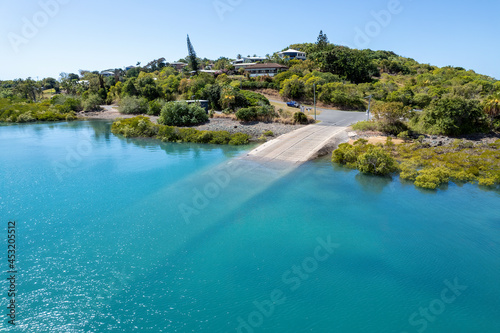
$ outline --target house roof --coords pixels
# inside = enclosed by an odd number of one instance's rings
[[[253,57],[243,57],[243,59],[256,60],[264,60],[267,58],[265,57],[254,56],[256,57],[251,56]]]
[[[288,49],[288,50],[280,52],[279,53],[279,54],[288,53],[306,53],[304,52],[293,49]]]
[[[275,63],[259,63],[261,64],[256,64],[246,67],[246,69],[257,69],[270,68],[287,69],[288,67]]]
[[[247,68],[247,67],[255,65],[257,63],[235,63],[237,64],[233,64],[235,68]]]

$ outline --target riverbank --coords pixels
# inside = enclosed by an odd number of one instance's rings
[[[452,138],[444,136],[421,136],[415,140],[397,140],[390,137],[384,136],[377,132],[348,132],[350,139],[349,144],[342,144],[332,153],[332,161],[366,173],[381,175],[398,174],[402,180],[414,183],[418,187],[429,189],[435,189],[452,181],[458,184],[469,182],[496,189],[500,183],[500,139],[495,134],[487,135],[473,135],[456,138]]]
[[[232,134],[241,133],[248,134],[252,141],[262,141],[265,139],[271,139],[303,127],[307,125],[297,125],[285,124],[274,122],[259,122],[255,121],[249,122],[243,122],[227,118],[209,118],[208,122],[197,126],[188,127],[198,130],[209,131],[226,131]],[[121,118],[126,119],[135,117],[138,115],[128,115],[119,113],[117,108],[114,106],[104,106],[103,111],[89,112],[79,112],[78,117],[85,119],[114,120]],[[150,119],[155,125],[159,117],[156,116],[144,115]],[[264,132],[268,132],[268,136],[263,136]]]

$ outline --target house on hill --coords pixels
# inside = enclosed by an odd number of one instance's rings
[[[290,59],[306,60],[306,53],[293,49],[289,49],[285,51],[283,51],[278,53],[281,58],[283,59],[288,57]]]
[[[245,69],[247,73],[249,73],[250,77],[265,76],[274,76],[280,72],[288,69],[288,67],[275,63],[261,63],[259,64],[254,64],[246,67]]]
[[[113,71],[109,70],[104,70],[106,71],[101,71],[100,74],[104,77],[110,77],[115,75],[115,73]]]
[[[236,66],[238,64],[254,64],[259,62],[264,61],[268,58],[264,57],[259,57],[255,56],[257,57],[242,57],[241,59],[237,59],[233,61],[232,60],[232,64]]]
[[[179,62],[172,62],[168,64],[170,66],[176,69],[176,70],[180,70],[185,67],[189,65],[187,63]]]

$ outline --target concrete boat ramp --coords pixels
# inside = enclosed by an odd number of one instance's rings
[[[318,118],[321,122],[313,125],[306,126],[267,142],[256,148],[247,154],[243,159],[252,160],[262,165],[271,166],[276,169],[286,169],[291,167],[295,167],[305,162],[330,152],[339,144],[348,140],[348,135],[346,130],[350,125],[366,118],[365,112],[354,112],[323,109]]]
[[[247,154],[246,159],[250,159],[262,163],[273,163],[300,164],[324,154],[324,152],[333,149],[335,145],[347,138],[346,127],[318,124],[314,124],[299,129],[280,136],[273,140],[267,142],[256,148]]]

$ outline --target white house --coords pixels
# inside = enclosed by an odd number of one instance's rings
[[[282,59],[285,58],[293,59],[306,60],[306,53],[293,49],[288,49],[288,50],[281,52],[278,53],[279,55]]]
[[[287,67],[276,63],[262,63],[258,64],[254,64],[246,67],[245,69],[249,74],[251,77],[264,76],[274,76],[280,72],[288,69]]]
[[[110,77],[115,75],[115,73],[111,71],[101,71],[100,74],[104,77]]]
[[[168,65],[178,70],[180,70],[185,67],[189,65],[187,63],[179,62],[170,62],[172,63],[168,63]]]
[[[241,59],[237,59],[231,62],[235,66],[241,64],[254,64],[263,61],[267,59],[266,57],[242,57]]]
[[[250,66],[257,64],[255,63],[249,63],[242,62],[238,63],[233,63],[233,64],[235,68],[235,70],[239,70],[241,68],[245,69]]]

